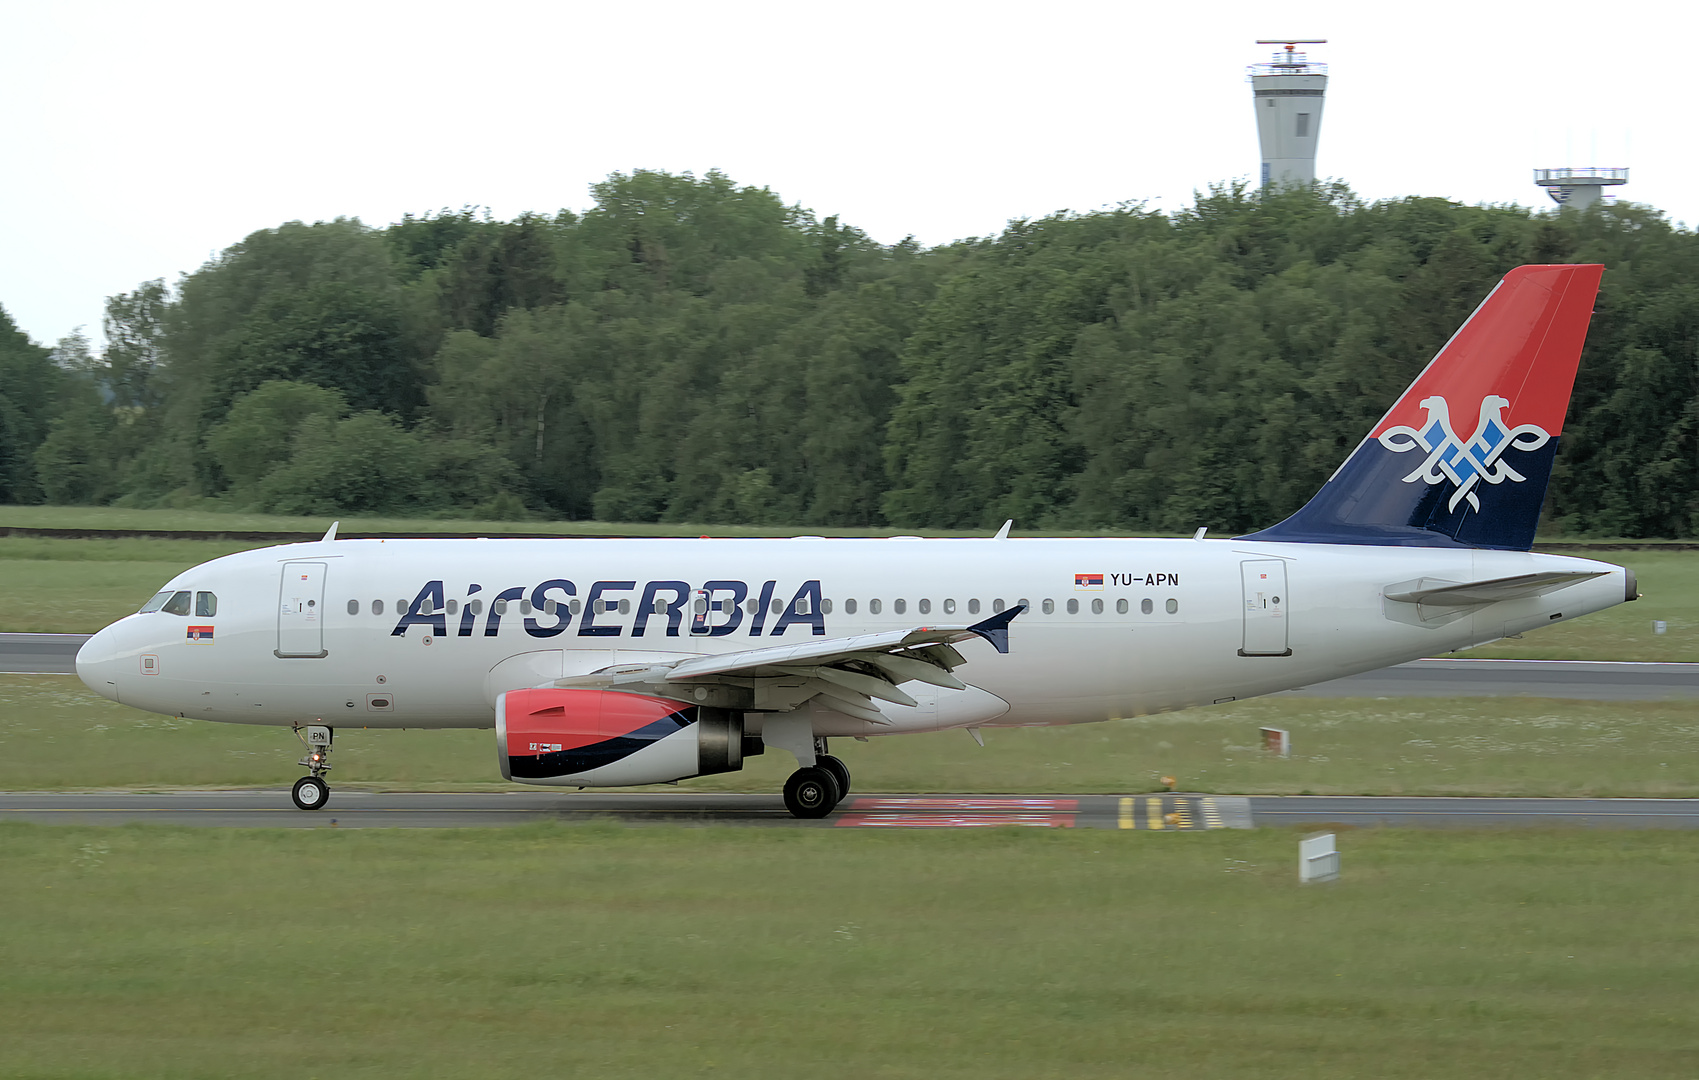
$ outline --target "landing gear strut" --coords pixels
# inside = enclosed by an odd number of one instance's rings
[[[297,764],[309,768],[309,775],[297,781],[292,790],[292,799],[300,810],[320,810],[328,801],[330,790],[322,776],[331,768],[328,762],[333,736],[333,729],[326,726],[310,725],[305,727],[304,738],[300,727],[295,730],[297,735],[307,747],[308,752]]]
[[[850,772],[842,760],[828,754],[826,739],[818,736],[814,741],[815,749],[815,765],[800,768],[787,780],[784,790],[784,797],[787,808],[794,817],[809,819],[822,818],[831,812],[850,789]]]

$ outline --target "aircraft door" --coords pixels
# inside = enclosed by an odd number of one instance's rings
[[[284,658],[318,658],[326,656],[323,631],[326,564],[317,562],[289,562],[282,565],[276,656]]]
[[[1288,621],[1286,612],[1291,603],[1286,588],[1286,566],[1284,560],[1248,560],[1241,563],[1244,606],[1242,646],[1238,654],[1242,656],[1291,656],[1288,640]]]

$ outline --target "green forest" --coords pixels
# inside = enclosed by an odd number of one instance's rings
[[[594,185],[592,209],[498,220],[474,209],[428,213],[377,229],[350,218],[257,231],[175,283],[156,279],[106,301],[103,348],[78,333],[50,347],[31,341],[0,308],[0,502],[651,522],[958,528],[1016,522],[1025,529],[1245,530],[1273,523],[1305,502],[1508,268],[1527,262],[1601,261],[1606,271],[1546,509],[1546,534],[1678,538],[1699,533],[1699,237],[1652,208],[1628,203],[1550,212],[1413,197],[1368,203],[1342,184],[1265,191],[1220,184],[1177,213],[1135,205],[1012,222],[1000,235],[936,246],[876,244],[854,227],[723,176],[634,171]]]

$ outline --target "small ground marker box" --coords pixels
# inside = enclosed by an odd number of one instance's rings
[[[1317,833],[1300,840],[1299,874],[1301,884],[1317,883],[1337,880],[1340,875],[1340,857],[1337,849],[1335,833]]]
[[[1260,729],[1263,750],[1272,755],[1284,758],[1290,757],[1291,749],[1290,731],[1283,729],[1265,727]]]

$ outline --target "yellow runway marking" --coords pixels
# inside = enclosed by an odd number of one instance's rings
[[[1158,797],[1148,797],[1146,801],[1147,815],[1147,827],[1151,830],[1161,830],[1165,828],[1162,809],[1162,799]]]
[[[1122,797],[1119,801],[1118,829],[1136,829],[1134,814],[1135,800],[1130,797]]]
[[[1226,828],[1220,813],[1219,808],[1214,798],[1205,796],[1201,801],[1201,807],[1206,829],[1217,829]]]

